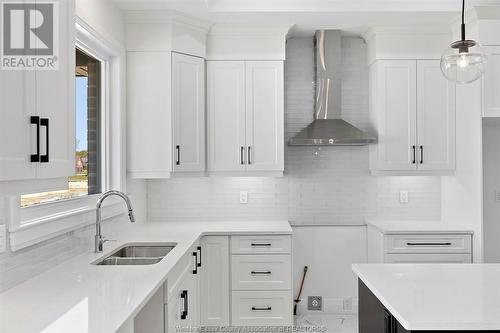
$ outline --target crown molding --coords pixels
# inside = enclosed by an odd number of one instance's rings
[[[271,36],[275,35],[286,36],[290,30],[293,26],[292,24],[280,25],[267,25],[245,24],[230,24],[225,23],[221,24],[214,24],[208,33],[209,36]]]
[[[145,10],[143,11],[126,11],[124,15],[126,23],[139,24],[157,23],[158,24],[177,24],[187,26],[205,33],[209,31],[213,24],[213,23],[205,20],[192,17],[174,11],[166,10]]]

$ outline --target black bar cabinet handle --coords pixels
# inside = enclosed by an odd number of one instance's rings
[[[40,121],[40,127],[46,127],[46,151],[45,155],[41,155],[40,158],[40,162],[43,163],[48,163],[49,161],[49,146],[50,148],[49,141],[49,119],[47,118],[41,118]]]
[[[243,165],[245,164],[244,155],[244,149],[246,149],[242,146],[241,145],[240,154],[240,164]]]
[[[199,262],[198,260],[197,266],[200,267],[202,266],[202,261],[201,257],[202,258],[201,254],[202,248],[203,247],[199,246],[197,247],[198,255],[199,255],[198,258]]]
[[[411,163],[416,164],[416,146],[414,145],[412,146],[413,152],[413,162]]]
[[[251,274],[254,275],[270,275],[271,273],[271,271],[251,271]]]
[[[251,246],[254,247],[269,247],[273,244],[269,243],[251,243]]]
[[[180,145],[176,145],[177,157],[176,161],[176,165],[180,165]]]
[[[271,311],[272,309],[273,308],[269,306],[265,307],[258,307],[254,306],[250,309],[252,309],[252,311]]]
[[[40,162],[40,117],[38,116],[31,116],[30,119],[30,124],[36,125],[37,130],[36,131],[36,154],[31,154],[30,156],[30,160],[32,163],[35,162]]]
[[[197,274],[198,270],[198,253],[196,252],[192,252],[192,254],[194,258],[194,268],[192,272],[193,274]]]
[[[183,299],[183,308],[181,312],[180,318],[183,320],[184,320],[187,318],[188,314],[188,291],[186,290],[182,290],[180,298]]]
[[[420,147],[421,156],[420,160],[420,164],[423,164],[424,162],[424,148],[422,144]]]
[[[250,146],[248,146],[248,163],[249,165],[252,164],[252,155],[251,157],[252,151],[252,147]]]
[[[453,244],[450,242],[407,242],[406,245],[409,246],[450,246]]]

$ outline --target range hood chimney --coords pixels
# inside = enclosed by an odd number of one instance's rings
[[[338,145],[349,146],[354,146],[365,145],[378,142],[376,138],[370,135],[341,119],[341,93],[342,89],[341,70],[341,32],[338,30],[320,30],[315,33],[316,81],[316,92],[314,121],[289,141],[289,146],[334,146]]]

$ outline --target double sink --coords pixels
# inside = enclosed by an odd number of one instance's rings
[[[135,243],[131,244],[126,244],[116,250],[111,254],[93,263],[95,265],[151,265],[160,262],[176,245],[176,243]]]

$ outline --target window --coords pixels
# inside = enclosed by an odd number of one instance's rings
[[[76,90],[75,97],[76,107],[75,122],[75,175],[68,178],[68,188],[54,191],[30,194],[21,195],[21,207],[27,207],[52,202],[80,197],[102,192],[101,139],[102,133],[101,108],[102,102],[101,97],[102,72],[100,60],[77,48],[76,52],[75,85]]]

